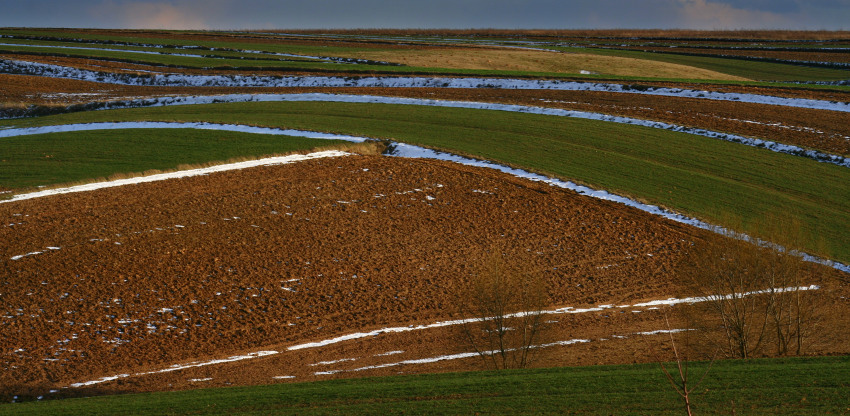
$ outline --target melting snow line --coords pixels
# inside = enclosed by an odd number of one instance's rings
[[[114,376],[110,376],[90,381],[70,384],[69,387],[74,388],[85,387],[111,381],[118,379],[132,377],[171,372],[185,369],[233,362],[278,354],[278,351],[260,351],[238,356],[232,356],[224,359],[220,359],[203,362],[197,362],[185,364],[174,365],[164,369],[147,372],[143,372],[131,374],[121,374]]]
[[[194,362],[186,364],[177,364],[163,369],[146,372],[120,374],[85,382],[74,383],[68,386],[73,388],[89,386],[124,378],[172,372],[185,369],[239,361],[278,354],[282,351],[259,351],[249,354],[201,362]],[[325,346],[349,340],[375,336],[384,333],[399,333],[476,322],[478,318],[437,322],[433,324],[403,327],[391,327],[372,331],[349,334],[326,340],[290,346],[285,350],[292,351]],[[672,298],[664,300],[657,300],[631,305],[624,305],[619,308],[654,306],[704,302],[720,297],[727,298],[734,296],[746,296],[769,293],[770,289],[739,294],[715,295],[706,297]],[[566,307],[553,310],[530,312],[520,312],[507,315],[507,318],[521,317],[532,313],[555,314],[572,314],[602,311],[614,308],[614,305],[600,305],[596,307],[576,309],[572,307]],[[477,355],[477,353],[464,353],[441,357],[455,357],[453,358],[443,358],[439,357],[415,360],[407,360],[393,365],[410,364],[415,364],[462,358]],[[800,290],[818,290],[819,286],[813,286],[781,288],[774,290],[779,293]],[[589,342],[589,340],[571,340],[539,345],[534,348],[569,344],[577,342]],[[675,329],[636,333],[642,335],[653,335],[661,333],[687,331],[688,329]],[[324,362],[316,364],[331,364],[336,362],[351,361],[356,360],[350,358],[341,360]],[[340,371],[316,372],[316,374],[333,374]],[[380,355],[391,355],[388,353]]]
[[[804,157],[845,167],[850,167],[850,158],[772,141],[745,137],[743,136],[655,121],[590,112],[543,107],[492,103],[377,96],[316,93],[298,94],[237,94],[217,96],[165,97],[153,99],[110,102],[100,109],[126,108],[242,102],[326,102],[371,103],[427,106],[515,112],[602,121],[661,129],[690,134],[766,149],[775,152]],[[80,127],[51,126],[0,130],[0,138],[24,135],[57,132],[130,128],[189,128],[238,131],[265,134],[274,134],[326,139],[365,140],[358,137],[325,135],[320,133],[280,129],[207,123],[126,122],[140,124],[147,123],[147,127],[121,127],[122,123],[99,123],[67,125]]]
[[[305,76],[208,75],[168,74],[145,76],[92,71],[56,65],[13,60],[0,60],[0,73],[6,73],[74,79],[109,84],[148,86],[162,86],[249,87],[326,87],[331,88],[348,87],[407,88],[466,88],[551,90],[572,91],[595,91],[680,97],[753,103],[815,109],[850,112],[850,103],[808,99],[779,97],[753,94],[690,90],[662,87],[643,87],[635,89],[628,85],[556,80],[535,80],[494,78],[388,77],[363,77],[359,78],[345,77]]]
[[[461,359],[475,357],[481,355],[490,355],[499,354],[500,350],[490,350],[492,351],[474,352],[470,352],[453,354],[419,359],[413,359],[397,362],[366,366],[348,370],[335,370],[315,372],[314,375],[329,375],[346,372],[355,372],[399,366],[403,365],[422,364],[434,363],[435,362]],[[569,345],[594,342],[589,339],[573,339],[529,346],[533,349],[547,348],[557,346],[565,346]],[[641,335],[646,336],[684,332],[694,330],[692,329],[673,329],[671,330],[660,330],[635,333],[631,335]],[[611,338],[620,339],[627,338],[627,336],[619,336],[615,335],[608,338],[597,339],[596,341],[605,341]],[[513,351],[516,349],[509,349],[506,351]]]
[[[67,193],[81,192],[120,186],[158,181],[170,179],[204,175],[212,173],[262,166],[285,164],[301,161],[329,157],[338,157],[350,155],[350,153],[338,151],[325,151],[301,155],[293,155],[260,159],[256,160],[181,171],[103,182],[82,185],[64,188],[51,189],[32,193],[16,195],[8,200],[0,201],[0,203],[5,203]]]
[[[13,256],[13,257],[9,258],[16,261],[26,257],[33,256],[45,253],[46,251],[35,251],[26,254]],[[55,247],[51,246],[46,248],[46,250],[59,250],[62,248],[60,247]]]
[[[481,318],[469,318],[457,320],[442,321],[424,325],[412,325],[404,327],[389,327],[366,332],[360,332],[348,334],[320,341],[301,344],[288,347],[288,351],[322,347],[346,341],[376,336],[387,333],[399,333],[430,329],[477,322]],[[671,298],[663,300],[657,300],[631,305],[623,305],[618,308],[640,307],[652,307],[662,305],[672,306],[685,303],[690,304],[703,302],[719,298],[729,298],[770,293],[769,289],[760,291],[748,292],[740,294],[730,294],[705,297]],[[616,308],[612,305],[600,305],[596,307],[583,308],[565,307],[552,310],[534,311],[527,311],[508,314],[504,317],[509,319],[522,317],[532,314],[577,314],[602,311]],[[778,293],[794,291],[818,290],[820,286],[810,285],[812,286],[780,288],[773,290]],[[493,320],[493,316],[484,319]]]

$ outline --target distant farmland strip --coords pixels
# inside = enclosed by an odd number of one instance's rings
[[[62,66],[18,61],[0,60],[0,72],[5,73],[65,78],[124,85],[157,86],[256,87],[342,87],[471,88],[553,90],[601,91],[683,97],[755,103],[837,111],[850,112],[850,103],[820,100],[778,97],[754,94],[701,91],[670,88],[569,81],[491,78],[404,77],[333,77],[311,76],[298,77],[284,76],[216,75],[159,75],[155,76],[98,72]]]

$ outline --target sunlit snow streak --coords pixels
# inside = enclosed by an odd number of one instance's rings
[[[288,347],[289,351],[304,349],[322,347],[346,341],[376,336],[387,333],[399,333],[438,328],[477,322],[482,320],[491,320],[495,317],[487,317],[485,318],[471,318],[437,322],[424,325],[413,325],[402,327],[389,327],[366,332],[360,332],[348,334],[325,340],[300,344]],[[552,310],[532,311],[524,311],[505,315],[505,318],[517,318],[535,314],[577,314],[603,311],[616,308],[612,305],[598,305],[600,306],[583,308],[565,307]],[[691,304],[703,302],[715,299],[715,297],[690,297],[686,298],[670,298],[662,300],[657,300],[631,305],[623,305],[618,308],[639,307],[647,307],[663,305]],[[778,293],[792,291],[819,290],[817,285],[782,288],[772,289]],[[724,298],[741,297],[769,293],[769,289],[765,290],[735,294],[717,295],[717,297]]]
[[[249,161],[220,165],[204,168],[179,171],[104,182],[94,183],[64,188],[51,189],[37,192],[16,195],[11,198],[0,203],[6,203],[54,195],[95,190],[99,189],[166,180],[171,179],[205,175],[212,173],[253,167],[285,164],[299,161],[330,157],[339,157],[349,155],[349,153],[338,151],[324,151],[301,155],[293,155],[260,159]]]
[[[194,362],[186,364],[178,364],[162,369],[148,372],[144,372],[129,374],[122,374],[114,376],[110,376],[90,381],[70,384],[69,387],[74,388],[90,386],[123,378],[156,374],[178,371],[183,369],[199,367],[239,361],[278,354],[278,351],[260,351],[244,355],[234,356],[226,358],[213,360],[202,362]]]
[[[426,325],[412,325],[405,327],[392,327],[366,332],[353,333],[321,341],[301,344],[288,347],[286,351],[295,351],[303,349],[322,347],[345,341],[375,336],[386,333],[399,333],[478,322],[483,318],[464,319],[438,322]],[[139,373],[110,376],[90,381],[70,384],[69,387],[83,387],[111,381],[122,378],[172,372],[190,368],[226,363],[279,354],[282,351],[259,351],[254,353],[207,361],[173,365],[163,369]],[[618,308],[655,306],[660,305],[674,305],[684,303],[697,303],[719,298],[738,297],[769,293],[770,289],[760,291],[704,297],[670,298],[663,300],[657,300],[631,305],[623,305]],[[548,314],[575,314],[602,311],[616,307],[612,305],[600,305],[596,307],[582,308],[565,307],[552,310],[519,312],[506,315],[507,318],[515,318],[537,313]],[[468,358],[478,353],[463,353],[448,356],[444,356],[422,359],[407,360],[394,364],[389,364],[361,369],[378,368],[406,364],[419,364],[450,359]],[[559,345],[567,345],[579,342],[590,342],[589,340],[575,339],[571,340],[538,345],[534,348],[541,348]],[[818,286],[813,285],[801,287],[793,287],[772,289],[776,292],[784,292],[802,290],[818,290]],[[687,331],[691,329],[672,329],[636,333],[640,335],[653,335],[663,333],[673,333]],[[317,363],[321,365],[356,360],[350,358],[340,360]],[[333,374],[340,371],[315,372],[315,374]],[[495,318],[489,317],[484,319],[490,320]]]
[[[484,355],[493,355],[500,354],[501,350],[492,350],[488,351],[459,353],[418,359],[413,359],[397,362],[374,365],[344,370],[332,370],[315,372],[314,375],[330,375],[345,372],[355,372],[393,367],[404,365],[426,364],[430,363],[468,358]],[[559,341],[543,344],[532,345],[528,348],[537,349],[594,342],[589,339],[572,339],[570,340]],[[635,333],[634,335],[642,335],[647,336],[663,334],[670,334],[690,331],[693,329],[668,329]],[[612,338],[628,338],[625,336],[615,336]],[[508,351],[516,351],[512,347],[505,350]],[[602,341],[608,339],[600,339],[596,341]]]

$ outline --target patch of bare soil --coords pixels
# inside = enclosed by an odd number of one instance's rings
[[[628,305],[682,294],[672,276],[683,249],[695,241],[712,238],[709,233],[618,205],[492,171],[435,161],[366,156],[349,156],[0,204],[0,369],[0,395],[41,395],[54,388],[66,396],[248,384],[481,368],[477,358],[394,365],[402,361],[470,351],[457,341],[454,327],[382,334],[318,347],[288,351],[288,347],[357,332],[430,323],[457,318],[456,303],[489,250],[497,250],[547,281],[551,307],[594,307],[601,304]],[[536,365],[577,365],[647,361],[658,339],[634,334],[666,328],[659,310],[635,306],[587,313],[552,315],[553,340],[586,339],[590,342],[546,348]],[[818,268],[816,280],[845,297],[831,299],[829,325],[840,334],[848,329],[840,311],[847,309],[847,279],[832,269]],[[168,370],[170,366],[245,355],[261,351],[275,352],[268,356],[144,375],[138,373]],[[842,337],[821,337],[817,353],[850,353]],[[83,387],[62,387],[121,374],[129,376]],[[382,369],[361,368],[384,363]]]

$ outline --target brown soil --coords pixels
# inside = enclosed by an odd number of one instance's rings
[[[316,371],[343,370],[465,351],[451,328],[375,336],[313,349],[286,351],[288,346],[386,327],[427,324],[456,317],[456,296],[463,291],[487,251],[495,249],[547,280],[552,307],[632,304],[682,294],[671,275],[686,246],[712,237],[709,233],[618,205],[485,169],[465,167],[445,162],[366,156],[349,156],[1,204],[0,291],[0,395],[39,395],[56,388],[65,396],[247,384],[480,368],[480,361],[471,359],[322,375]],[[594,313],[553,316],[553,340],[585,338],[595,342],[546,349],[537,365],[579,365],[647,361],[658,338],[634,336],[635,332],[665,329],[660,311],[644,308],[617,308]],[[837,332],[822,336],[812,353],[850,353],[840,333],[846,333],[847,277],[833,270],[817,266],[817,281],[831,291],[826,327]],[[84,388],[62,388],[70,384],[115,375],[165,369],[174,364],[225,358],[265,350],[281,352],[268,357],[144,376],[133,376]],[[334,364],[317,363],[345,358],[358,359]],[[11,257],[42,251],[16,260]]]

